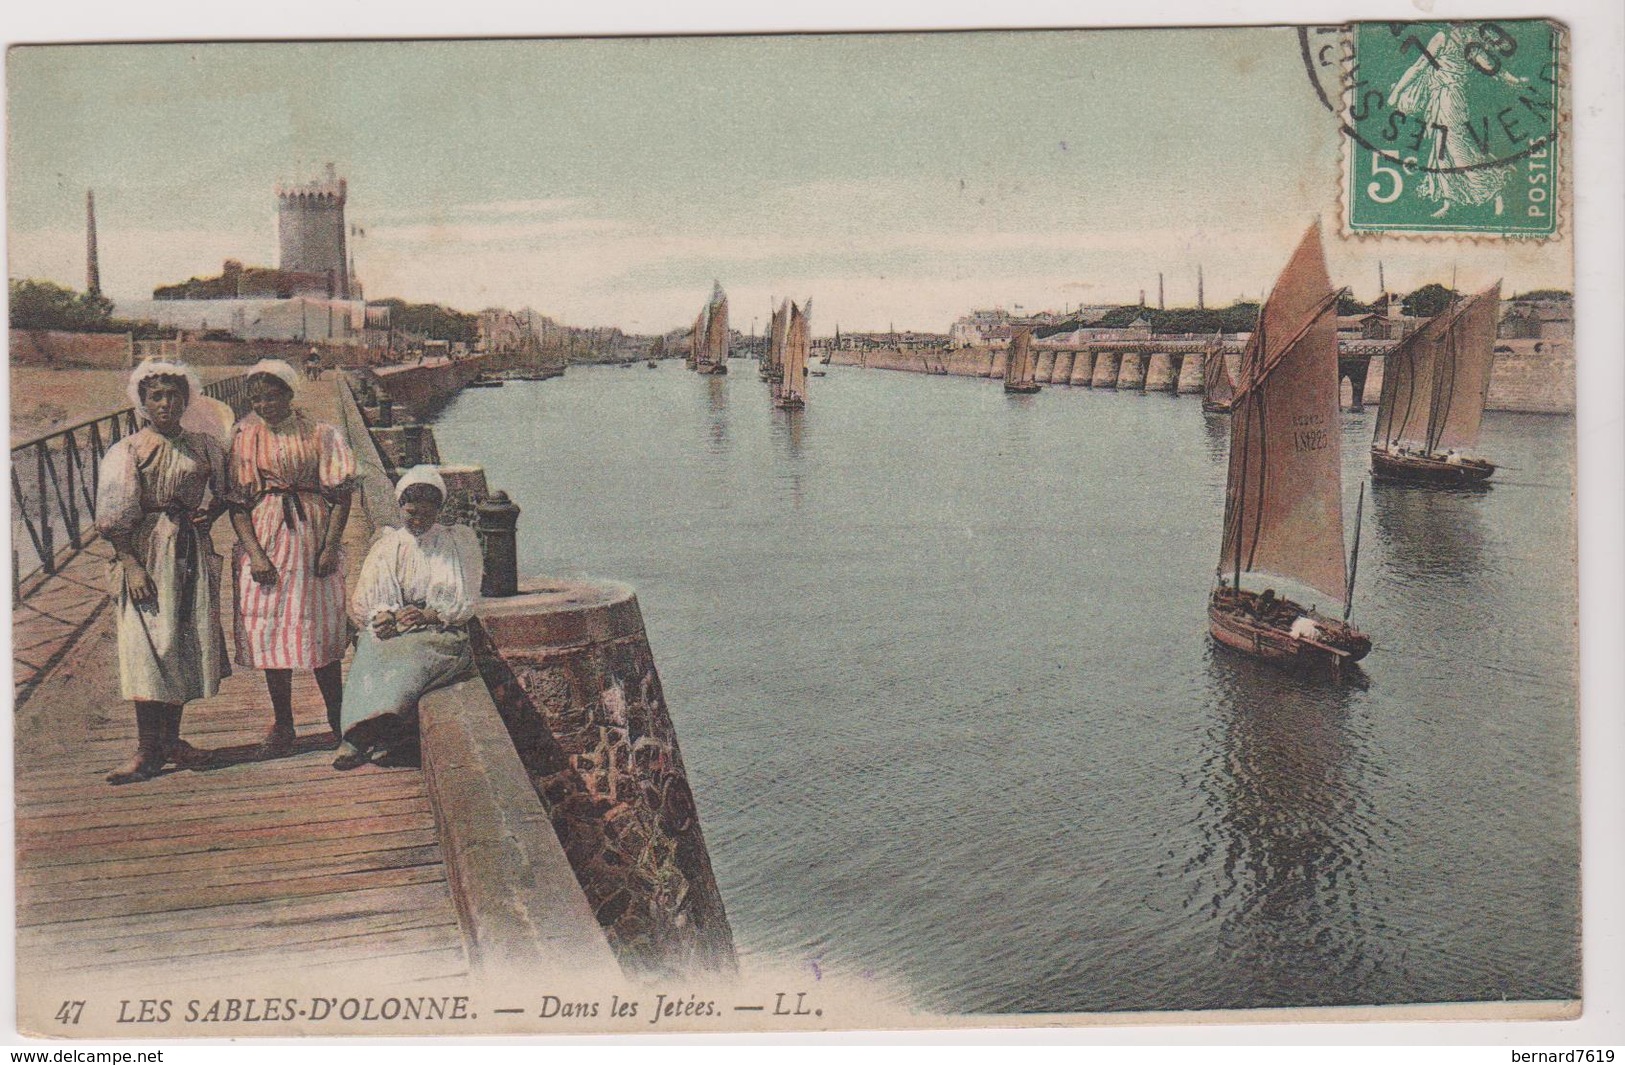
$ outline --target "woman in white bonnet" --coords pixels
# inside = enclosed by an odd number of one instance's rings
[[[340,661],[347,644],[341,541],[350,510],[356,463],[351,450],[336,427],[316,422],[291,405],[300,377],[284,360],[261,360],[248,372],[247,389],[253,411],[237,422],[230,451],[231,487],[239,505],[231,513],[238,540],[234,563],[236,594],[236,652],[238,665],[264,670],[275,719],[259,750],[263,758],[288,753],[296,741],[292,708],[292,670],[312,670],[323,698],[330,727],[337,739],[342,682]]]
[[[129,763],[108,775],[109,784],[126,784],[151,778],[169,761],[187,765],[197,753],[179,737],[184,703],[216,694],[221,679],[230,673],[220,618],[220,561],[207,532],[229,497],[225,450],[214,436],[182,427],[189,402],[200,394],[197,379],[185,365],[153,359],[138,366],[129,379],[129,396],[145,426],[110,447],[99,466],[96,527],[115,551],[110,588],[116,619],[121,695],[134,703],[138,735],[137,751]]]
[[[351,597],[351,616],[360,630],[355,656],[344,689],[342,717],[344,739],[333,767],[346,771],[364,764],[379,750],[411,746],[418,700],[424,694],[472,674],[467,628],[482,580],[482,556],[473,530],[464,525],[440,525],[437,521],[447,494],[443,480],[434,466],[417,466],[403,474],[395,488],[404,526],[385,529],[371,547]]]

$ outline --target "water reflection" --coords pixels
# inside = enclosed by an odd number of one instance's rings
[[[1227,459],[1230,435],[1230,416],[1226,414],[1204,411],[1202,416],[1203,420],[1203,430],[1209,456],[1215,463],[1222,463]]]
[[[1376,512],[1376,532],[1386,549],[1386,565],[1390,576],[1398,580],[1470,579],[1482,570],[1487,535],[1482,514],[1483,494],[1393,483],[1373,478],[1370,492]]]
[[[1218,702],[1201,778],[1200,850],[1185,868],[1190,885],[1189,902],[1220,922],[1216,947],[1225,956],[1218,968],[1230,976],[1225,986],[1210,989],[1218,1005],[1360,1001],[1382,959],[1371,935],[1377,930],[1370,914],[1381,907],[1370,887],[1366,856],[1379,847],[1374,835],[1385,835],[1361,784],[1350,708],[1362,700],[1357,688],[1299,677],[1249,658],[1214,651],[1207,667]]]
[[[707,375],[705,379],[707,384],[708,442],[712,452],[726,451],[729,446],[728,397],[728,383],[726,377],[719,375]]]
[[[799,509],[803,502],[803,479],[805,467],[802,461],[803,455],[806,412],[802,410],[774,410],[770,429],[776,457],[779,461],[775,463],[778,480],[787,483],[791,504]]]

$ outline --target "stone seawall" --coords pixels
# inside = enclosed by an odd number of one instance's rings
[[[386,388],[398,408],[406,410],[413,420],[422,421],[427,419],[481,373],[493,367],[488,356],[473,356],[454,360],[441,360],[415,365],[381,367],[373,371],[375,380]]]
[[[1201,391],[1201,353],[1158,354],[1153,343],[1147,352],[1114,352],[1109,347],[1076,353],[1039,351],[1036,378],[1051,384],[1125,390],[1174,391],[1183,394]],[[1492,410],[1537,413],[1572,413],[1575,408],[1575,358],[1572,340],[1516,340],[1498,339],[1487,407]],[[831,364],[918,373],[947,372],[955,376],[1002,377],[1005,352],[970,346],[956,350],[901,351],[885,349],[833,352]],[[1371,358],[1363,395],[1367,408],[1379,403],[1384,357]],[[1232,353],[1225,355],[1235,377],[1240,357]],[[1347,382],[1342,385],[1345,404],[1353,400]]]

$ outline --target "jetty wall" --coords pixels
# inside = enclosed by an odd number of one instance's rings
[[[536,579],[520,583],[510,567],[508,594],[480,601],[470,633],[481,678],[425,699],[420,709],[425,768],[439,819],[444,801],[442,841],[471,956],[483,956],[488,969],[598,967],[610,955],[624,972],[653,976],[736,971],[733,941],[636,597],[629,587],[613,583]],[[346,386],[344,427],[358,454],[364,512],[377,526],[397,523],[392,479],[406,459],[396,452],[409,437],[419,460],[440,462],[430,426],[377,426],[380,392],[398,409],[397,374],[367,374],[359,388],[373,401],[364,408]],[[492,497],[480,466],[440,464],[452,500],[441,520],[462,520],[479,529],[487,560],[514,556],[512,532],[503,553],[484,517]],[[404,378],[416,387],[447,386],[453,376],[420,372]]]
[[[388,390],[398,409],[408,411],[413,420],[422,421],[428,418],[484,371],[494,368],[490,357],[481,355],[451,360],[443,359],[422,364],[377,367],[371,372],[374,379]]]
[[[1108,344],[1097,349],[1048,351],[1038,348],[1037,380],[1103,389],[1173,391],[1183,394],[1200,393],[1203,354],[1192,352],[1182,356],[1156,352],[1154,343],[1144,351],[1113,351]],[[1575,408],[1575,358],[1572,340],[1499,339],[1496,343],[1496,354],[1487,407],[1492,410],[1540,413],[1572,413]],[[979,347],[921,352],[880,349],[861,351],[842,350],[832,353],[831,364],[926,374],[942,366],[953,376],[1002,377],[1006,352]],[[1379,403],[1384,362],[1381,355],[1370,358],[1362,397],[1367,408]],[[1239,354],[1225,353],[1234,379],[1239,369]],[[1349,384],[1342,384],[1346,402],[1353,402]]]

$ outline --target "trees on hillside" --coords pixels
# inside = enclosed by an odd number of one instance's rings
[[[122,331],[125,323],[115,323],[112,318],[113,302],[104,296],[81,293],[49,281],[34,279],[11,279],[9,283],[10,313],[10,328],[22,330],[54,330],[78,332],[97,332]]]

